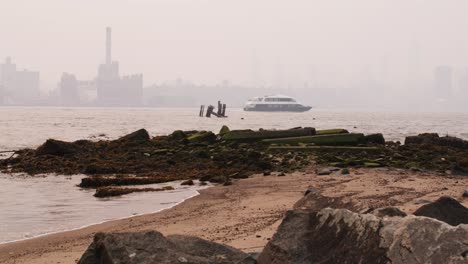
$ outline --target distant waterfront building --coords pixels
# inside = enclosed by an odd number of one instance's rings
[[[449,99],[452,94],[453,88],[453,71],[452,67],[448,66],[437,66],[434,72],[434,81],[435,95],[440,99]]]
[[[123,76],[121,79],[119,72],[119,65],[117,61],[112,61],[111,50],[112,46],[111,39],[111,28],[106,28],[106,58],[105,63],[100,65],[98,71],[98,75],[96,80],[97,92],[97,102],[99,105],[116,106],[136,106],[141,105],[142,101],[143,85],[143,77],[141,74],[128,76]]]
[[[69,106],[77,105],[80,104],[80,99],[78,89],[78,82],[74,74],[63,73],[61,79],[60,84],[59,82],[60,98],[61,104]]]
[[[12,63],[10,57],[7,57],[4,64],[0,64],[0,88],[0,98],[3,102],[7,102],[10,104],[30,104],[39,98],[39,72],[24,70],[18,70],[16,64]]]

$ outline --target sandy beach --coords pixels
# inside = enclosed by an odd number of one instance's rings
[[[312,186],[320,190],[324,196],[332,197],[353,203],[359,208],[375,208],[388,205],[397,206],[407,213],[411,213],[425,202],[435,200],[443,195],[450,195],[468,207],[468,199],[462,199],[463,190],[468,186],[468,178],[462,176],[440,175],[430,173],[393,169],[351,169],[350,175],[334,174],[320,177],[316,173],[316,168],[312,166],[308,170],[287,175],[283,177],[256,175],[248,179],[234,181],[232,186],[217,186],[201,191],[200,195],[190,199],[170,209],[157,213],[103,223],[77,230],[64,232],[12,243],[0,245],[0,263],[75,263],[80,257],[92,240],[93,236],[96,232],[128,232],[150,230],[157,230],[165,234],[187,234],[230,245],[248,252],[260,251],[272,236],[286,211],[292,208],[297,201],[301,198],[308,187]]]

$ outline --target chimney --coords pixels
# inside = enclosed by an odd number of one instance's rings
[[[106,64],[109,65],[112,63],[111,50],[111,29],[112,28],[108,27],[106,29]]]

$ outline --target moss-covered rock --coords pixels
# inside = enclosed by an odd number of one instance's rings
[[[226,125],[223,125],[219,132],[219,135],[223,135],[229,132],[230,132],[229,126],[228,128]]]
[[[316,131],[316,135],[323,135],[338,134],[342,134],[349,133],[349,131],[345,129],[328,129],[324,130],[318,130]]]
[[[364,135],[360,133],[350,133],[346,134],[321,135],[317,136],[310,136],[294,137],[286,138],[270,139],[262,140],[262,142],[270,144],[274,143],[275,144],[284,144],[297,145],[301,143],[312,143],[316,145],[334,146],[345,145],[357,145],[361,142],[364,137]]]
[[[245,130],[234,130],[224,134],[222,137],[225,140],[235,140],[256,141],[264,139],[269,139],[289,137],[309,136],[315,134],[315,128],[295,128],[297,129],[281,130],[263,130],[259,131]]]

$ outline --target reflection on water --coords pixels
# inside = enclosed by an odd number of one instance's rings
[[[170,185],[177,189],[172,191],[135,193],[113,198],[94,198],[94,189],[83,189],[76,186],[83,176],[76,175],[72,177],[56,176],[36,177],[0,174],[0,185],[3,189],[0,193],[0,243],[32,237],[47,233],[72,229],[95,223],[158,211],[171,207],[188,198],[198,194],[197,190],[207,187],[196,186],[192,187],[180,186],[180,181],[162,184],[145,185],[157,188]]]

